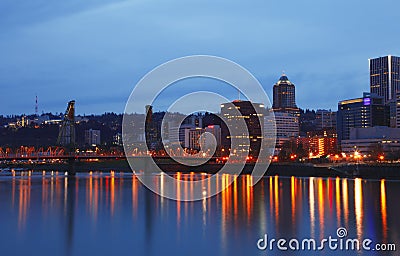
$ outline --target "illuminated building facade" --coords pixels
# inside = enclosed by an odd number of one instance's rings
[[[341,101],[338,103],[337,122],[337,128],[338,138],[339,144],[342,140],[346,140],[350,138],[350,128],[361,128],[377,126],[389,126],[389,107],[384,104],[383,97],[370,93],[364,93],[363,97],[359,98]]]
[[[273,132],[275,128],[276,134],[275,155],[278,155],[282,147],[286,142],[290,141],[299,137],[299,117],[294,115],[290,113],[281,112],[277,112],[273,113],[275,118],[275,120],[272,119],[272,112],[266,112],[266,116],[264,119],[264,133],[266,138],[273,138],[274,134]]]
[[[370,91],[384,98],[384,104],[389,106],[390,112],[390,127],[399,127],[397,120],[398,106],[400,103],[399,99],[397,96],[400,90],[400,57],[399,57],[389,55],[387,56],[371,59],[369,59],[370,79]]]
[[[396,98],[396,93],[400,88],[400,57],[388,55],[383,57],[369,59],[370,79],[370,91],[384,98],[384,104],[388,104],[391,100]]]
[[[245,144],[241,145],[237,150],[240,152],[247,152],[246,148],[249,147],[250,151],[250,155],[254,156],[258,156],[258,155],[263,137],[263,125],[264,120],[265,108],[264,104],[258,103],[252,103],[249,101],[236,100],[231,103],[227,103],[221,104],[221,114],[226,120],[229,125],[236,123],[240,120],[244,120],[247,126],[248,132],[248,136],[245,134],[236,136],[239,141],[244,138],[249,140],[250,144]],[[225,128],[222,135],[223,139],[223,143],[225,147],[230,145],[230,139],[233,138]],[[233,129],[242,130],[242,127],[232,127]],[[237,109],[240,113],[238,115]],[[259,113],[259,116],[256,115]]]
[[[304,150],[311,156],[319,157],[335,153],[337,150],[337,138],[335,137],[331,137],[316,136],[312,137],[305,137],[297,138],[296,141],[297,145],[301,144]]]

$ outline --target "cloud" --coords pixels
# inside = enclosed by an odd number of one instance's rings
[[[15,29],[15,27],[24,26],[30,26],[34,24],[51,21],[51,20],[83,12],[124,1],[127,0],[87,0],[83,1],[79,0],[57,1],[37,0],[24,1],[23,0],[2,0],[0,3],[0,27],[3,29]]]
[[[336,108],[337,101],[368,90],[368,58],[388,54],[396,55],[400,41],[400,35],[393,33],[397,21],[395,15],[387,15],[385,6],[399,7],[400,3],[384,0],[378,6],[372,1],[294,1],[255,1],[251,3],[203,1],[194,1],[190,4],[180,1],[146,1],[74,0],[59,2],[40,0],[23,1],[19,0],[5,0],[0,2],[0,86],[3,90],[0,99],[4,104],[0,113],[10,113],[29,112],[25,105],[16,103],[15,99],[30,103],[36,93],[40,96],[42,106],[51,111],[63,111],[67,100],[74,98],[82,100],[81,110],[85,112],[121,111],[135,83],[150,70],[166,61],[187,55],[200,54],[216,55],[230,59],[245,67],[257,77],[268,93],[284,69],[296,85],[298,105],[311,108]],[[107,107],[84,103],[85,99],[101,102]],[[371,18],[369,13],[375,13],[376,17]],[[115,95],[112,101],[109,95]]]

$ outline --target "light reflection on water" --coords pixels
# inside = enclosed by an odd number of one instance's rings
[[[388,233],[387,226],[387,214],[386,197],[386,193],[385,180],[381,180],[380,187],[381,205],[381,214],[382,222],[383,238],[386,243],[387,241],[387,231]]]
[[[194,202],[178,202],[157,196],[144,187],[135,176],[128,174],[103,174],[94,172],[90,174],[79,174],[75,178],[60,176],[39,175],[23,176],[0,176],[0,225],[0,245],[4,254],[21,255],[31,254],[32,250],[43,255],[65,252],[65,255],[112,254],[133,253],[137,255],[175,254],[205,255],[240,255],[267,254],[257,250],[256,241],[266,233],[272,238],[302,238],[309,237],[317,239],[336,235],[336,229],[343,226],[347,228],[349,237],[362,239],[371,237],[376,242],[399,242],[399,207],[396,200],[400,189],[399,182],[377,181],[366,181],[361,179],[286,178],[276,176],[263,178],[256,186],[252,187],[252,176],[246,175],[237,177],[225,174],[219,176],[216,186],[224,186],[234,180],[230,186],[214,197]],[[204,180],[208,175],[176,173],[173,177],[188,181],[203,179],[203,190],[210,194],[211,182]],[[181,187],[177,182],[176,193],[182,193],[188,200],[193,195],[193,186],[186,183]],[[162,190],[165,185],[165,176],[155,176],[151,177]],[[323,255],[334,255],[336,253],[325,250]],[[272,255],[280,255],[279,251],[267,252]],[[296,252],[301,255],[306,255],[310,252]]]

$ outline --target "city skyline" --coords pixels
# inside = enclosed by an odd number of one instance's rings
[[[277,1],[270,0],[236,1],[75,0],[61,1],[34,0],[0,0],[0,218],[1,255],[126,255],[270,255],[340,255],[399,254],[400,206],[395,202],[400,186],[400,37],[396,27],[400,0]]]
[[[373,1],[359,3],[355,2],[316,3],[311,1],[284,3],[258,1],[251,4],[229,3],[212,3],[213,8],[206,9],[203,4],[181,5],[176,2],[155,4],[126,1],[71,1],[64,3],[48,3],[41,0],[35,0],[23,5],[12,1],[1,1],[0,6],[0,27],[2,31],[0,43],[0,53],[3,57],[0,63],[0,85],[3,90],[0,99],[2,103],[0,114],[34,113],[35,95],[39,96],[39,112],[58,112],[63,110],[65,102],[76,99],[78,114],[113,112],[122,113],[128,96],[138,80],[155,67],[169,60],[187,55],[200,54],[216,55],[233,60],[247,69],[261,82],[268,95],[272,98],[272,87],[284,69],[298,89],[297,104],[304,109],[335,109],[337,102],[343,99],[359,97],[359,91],[367,91],[369,86],[368,59],[390,54],[399,56],[398,48],[400,37],[393,33],[390,26],[381,26],[379,22],[394,24],[395,16],[387,15],[385,6],[396,8],[397,2],[387,1],[377,6]],[[366,13],[373,13],[378,16],[373,19]],[[370,30],[374,30],[374,37],[370,37]],[[383,40],[389,33],[391,40]],[[286,14],[283,20],[281,14],[282,9]],[[341,19],[337,18],[336,13],[341,13]]]

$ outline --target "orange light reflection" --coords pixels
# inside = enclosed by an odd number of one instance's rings
[[[363,218],[363,197],[362,184],[362,180],[358,178],[356,178],[354,182],[354,194],[355,206],[356,224],[357,232],[357,236],[360,240],[362,238],[363,226],[362,228]]]
[[[380,186],[381,198],[381,208],[382,222],[383,236],[386,243],[387,241],[387,214],[386,199],[386,195],[385,180],[383,179],[382,178]]]
[[[349,205],[348,200],[348,184],[347,179],[343,179],[342,186],[342,190],[343,204],[344,216],[345,222],[345,226],[348,226],[349,211],[348,209]]]
[[[312,176],[309,181],[309,198],[310,216],[311,232],[311,236],[314,237],[315,231],[315,206],[314,187],[314,179]]]

